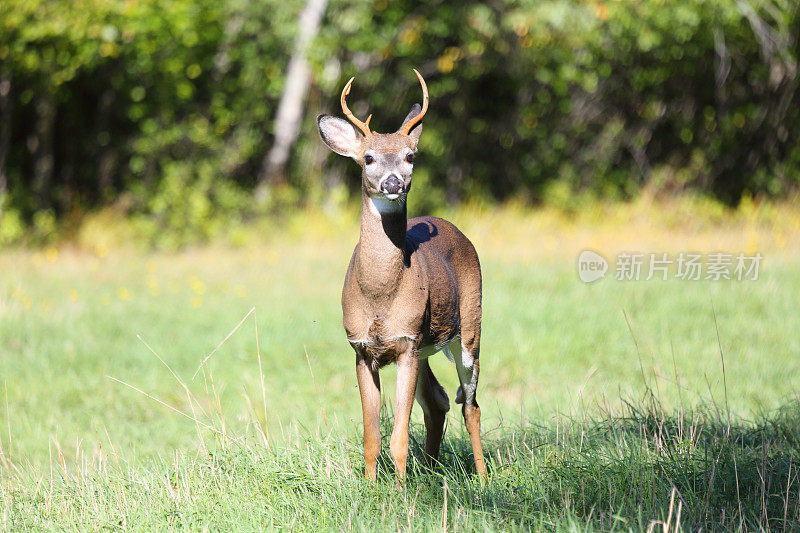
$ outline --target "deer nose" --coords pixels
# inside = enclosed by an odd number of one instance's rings
[[[380,187],[382,191],[387,194],[397,194],[403,192],[403,183],[396,175],[392,174],[383,181]]]

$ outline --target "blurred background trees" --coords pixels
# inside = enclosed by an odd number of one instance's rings
[[[800,9],[794,0],[683,0],[592,2],[578,0],[465,2],[358,1],[198,0],[3,0],[0,11],[0,242],[14,241],[29,233],[46,235],[60,225],[77,224],[87,212],[110,205],[126,214],[154,242],[167,233],[176,244],[197,240],[263,212],[343,200],[359,193],[357,171],[339,158],[329,158],[317,138],[315,117],[320,111],[339,114],[338,95],[346,79],[356,74],[351,107],[360,117],[373,112],[376,131],[394,131],[421,93],[410,68],[418,68],[428,81],[431,97],[415,184],[429,191],[414,204],[420,210],[445,202],[519,199],[532,205],[544,201],[568,208],[576,195],[626,199],[646,189],[658,194],[697,190],[734,206],[746,194],[780,198],[797,189],[800,177],[800,112],[798,108],[798,44]],[[276,148],[276,118],[292,58],[301,49],[309,73],[297,138],[289,137],[288,157],[270,162]],[[300,12],[313,4],[325,11],[307,44],[299,32]]]

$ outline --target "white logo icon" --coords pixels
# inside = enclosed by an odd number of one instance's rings
[[[608,262],[604,257],[593,251],[589,250],[583,250],[578,257],[578,273],[580,280],[586,283],[591,283],[604,277],[608,269]]]

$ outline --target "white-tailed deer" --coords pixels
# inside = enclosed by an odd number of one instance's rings
[[[345,120],[324,114],[317,118],[319,132],[326,145],[337,154],[353,158],[362,168],[362,207],[360,237],[349,264],[342,294],[343,321],[348,339],[356,354],[356,369],[363,411],[365,475],[374,480],[381,443],[379,421],[380,399],[379,368],[393,362],[398,364],[395,417],[390,447],[398,479],[404,479],[407,461],[409,420],[415,397],[423,410],[426,429],[425,450],[432,464],[438,456],[450,400],[430,369],[427,358],[441,350],[455,364],[460,382],[456,402],[463,403],[462,411],[471,442],[476,468],[482,478],[486,473],[480,438],[480,410],[475,399],[478,379],[482,289],[479,259],[471,242],[451,223],[433,216],[407,219],[406,198],[411,186],[414,157],[422,129],[420,122],[428,108],[428,91],[422,76],[414,70],[422,86],[423,106],[415,104],[397,133],[379,134],[369,130],[370,115],[364,123],[353,116],[346,104],[353,78],[345,86],[341,95],[341,106],[345,115],[360,131]]]

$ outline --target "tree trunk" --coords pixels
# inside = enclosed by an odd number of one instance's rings
[[[317,34],[326,8],[327,0],[308,0],[298,19],[298,31],[292,56],[287,69],[285,84],[276,115],[274,129],[274,144],[264,159],[258,179],[260,187],[269,182],[275,183],[284,181],[286,167],[292,147],[299,134],[303,112],[303,105],[309,87],[311,71],[306,58],[308,46]]]
[[[213,77],[215,84],[220,84],[230,68],[230,50],[234,45],[244,25],[245,19],[245,15],[239,10],[234,10],[227,19],[223,29],[224,34],[218,51],[215,56],[214,61]]]
[[[54,97],[45,88],[43,94],[36,100],[36,107],[37,119],[35,129],[35,136],[32,143],[34,160],[33,179],[33,191],[38,197],[38,208],[47,208],[51,206],[52,199],[50,190],[54,166],[53,138],[56,109]]]
[[[0,73],[0,221],[2,218],[8,184],[8,176],[7,163],[11,140],[12,124],[13,102],[11,94],[11,74],[2,70]]]
[[[105,203],[113,198],[114,183],[113,178],[113,172],[116,161],[116,153],[113,143],[109,142],[106,146],[98,146],[96,174],[97,178],[98,191],[96,191],[101,202]],[[96,139],[98,135],[110,130],[110,117],[116,97],[116,93],[112,89],[108,89],[100,96],[97,108],[97,121],[94,129]]]

